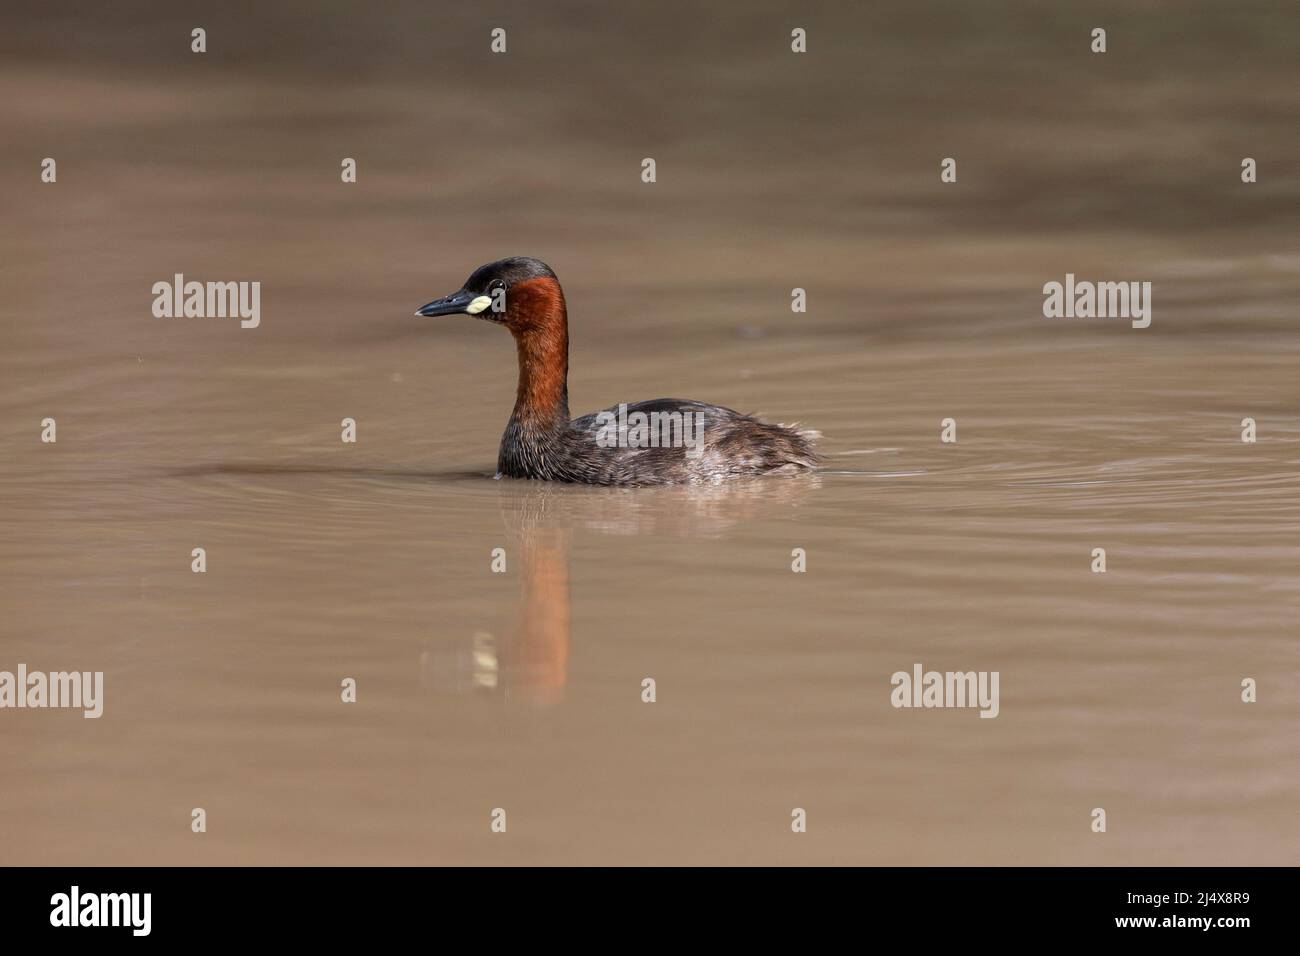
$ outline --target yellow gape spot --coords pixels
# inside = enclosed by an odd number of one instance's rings
[[[489,307],[492,303],[492,297],[482,295],[473,299],[466,308],[466,312],[471,315],[477,315]]]

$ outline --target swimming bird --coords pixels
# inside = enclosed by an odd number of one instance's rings
[[[603,485],[656,485],[721,481],[744,476],[794,473],[816,468],[819,460],[812,447],[820,433],[764,422],[724,407],[680,399],[664,398],[617,406],[570,421],[568,403],[568,321],[564,295],[555,273],[545,263],[531,257],[511,257],[480,266],[457,291],[420,307],[416,316],[470,315],[506,327],[516,340],[519,374],[515,405],[500,444],[496,476]]]

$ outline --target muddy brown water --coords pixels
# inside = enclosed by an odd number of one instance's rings
[[[623,15],[568,5],[556,20],[512,8],[509,55],[489,61],[486,19],[400,3],[383,19],[327,4],[306,21],[269,10],[210,13],[207,58],[189,54],[187,12],[116,17],[71,5],[39,21],[4,12],[3,137],[0,668],[104,671],[105,716],[50,710],[0,711],[0,861],[7,863],[610,863],[1281,864],[1297,859],[1300,568],[1300,247],[1296,243],[1295,17],[1252,5],[1230,12],[1156,4],[1110,9],[1112,53],[1089,59],[1085,23],[1034,19],[1033,8],[887,7],[810,16],[807,59],[788,54],[788,13],[760,3],[743,19],[660,6]],[[514,350],[504,331],[474,320],[411,317],[485,261],[510,254],[539,255],[557,270],[571,305],[573,413],[664,395],[697,398],[822,430],[826,467],[817,475],[704,488],[598,489],[491,480],[498,440],[514,394]],[[1153,324],[1043,318],[1041,286],[1065,276],[1153,282]],[[919,661],[930,669],[999,671],[1000,714],[892,708],[889,677]],[[260,280],[262,323],[152,317],[150,286],[179,272],[198,280]],[[958,157],[958,184],[938,183],[938,159]],[[1244,155],[1259,158],[1261,182],[1239,183]],[[359,182],[338,182],[343,156],[358,157]],[[42,157],[58,159],[58,183],[39,183]],[[642,157],[657,157],[659,182],[639,182]],[[790,312],[791,288],[808,289],[808,313]],[[790,832],[793,807],[807,809],[808,833]],[[1259,681],[1258,703],[1240,701],[1244,677]],[[358,442],[340,442],[342,418],[358,421]],[[358,702],[340,702],[342,678],[356,678]],[[507,809],[507,834],[488,830],[495,807]],[[190,832],[193,807],[208,811],[207,833]],[[57,420],[57,443],[39,441],[44,417]],[[194,547],[207,549],[207,573],[190,572]],[[946,417],[957,419],[958,442],[938,441]],[[1240,441],[1244,417],[1257,420],[1258,442]],[[1107,833],[1090,832],[1094,807],[1108,813]]]

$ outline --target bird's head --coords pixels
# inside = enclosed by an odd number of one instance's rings
[[[564,316],[564,300],[556,275],[543,261],[529,257],[510,257],[481,266],[472,273],[459,290],[428,303],[416,311],[416,316],[469,315],[504,325],[517,334]]]

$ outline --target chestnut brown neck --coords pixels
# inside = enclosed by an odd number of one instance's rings
[[[543,277],[516,284],[508,293],[508,326],[516,340],[519,365],[517,398],[512,419],[534,428],[553,429],[567,427],[569,422],[567,394],[568,348],[567,312],[562,291],[556,279]]]

